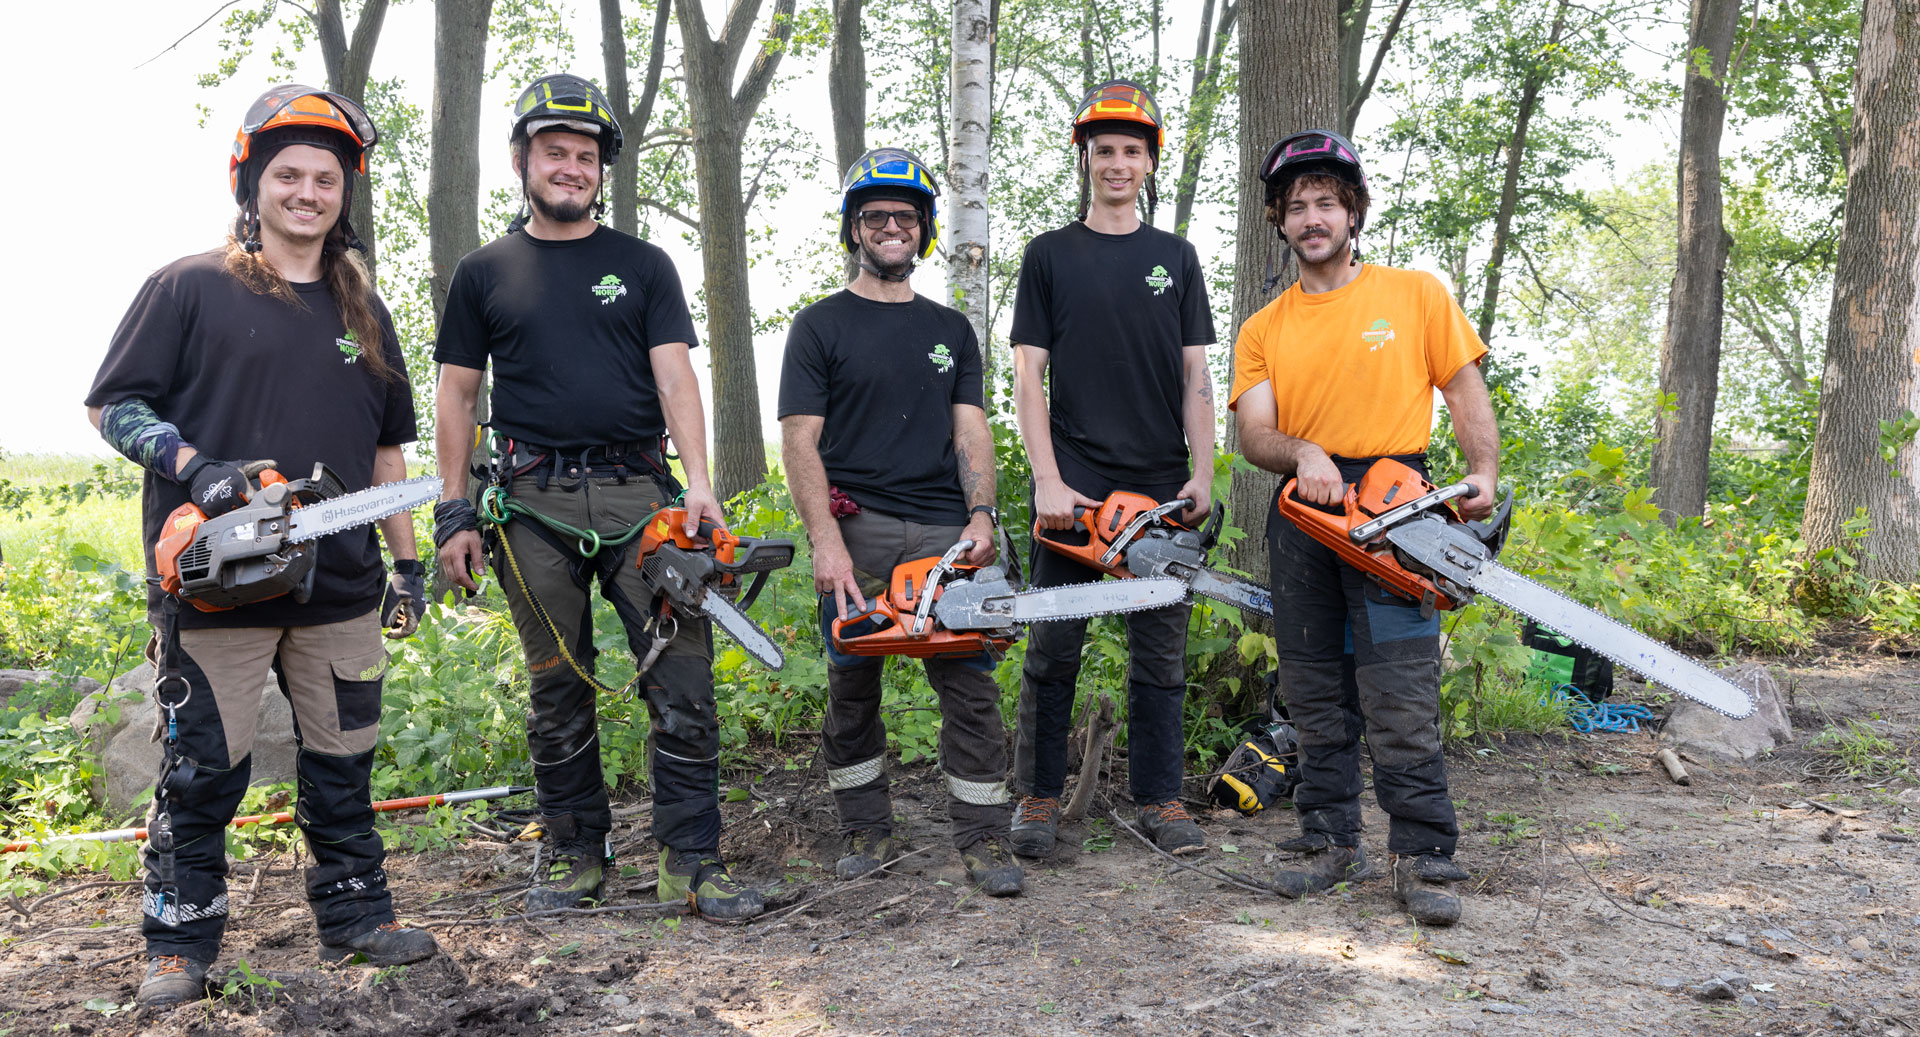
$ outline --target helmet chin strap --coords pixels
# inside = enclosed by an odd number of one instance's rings
[[[896,283],[908,281],[916,269],[916,263],[910,259],[904,266],[904,271],[896,274],[882,270],[870,260],[867,249],[863,246],[858,251],[857,265],[866,272],[885,282]]]

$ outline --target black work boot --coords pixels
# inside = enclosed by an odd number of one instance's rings
[[[1024,871],[1013,859],[1001,836],[987,836],[960,850],[966,869],[967,878],[989,896],[1002,897],[1020,895],[1024,888]]]
[[[1277,849],[1283,852],[1299,854],[1312,854],[1324,851],[1331,845],[1327,834],[1320,832],[1303,832],[1302,834],[1291,839],[1285,840],[1277,844]]]
[[[323,962],[340,962],[363,956],[365,964],[383,967],[410,964],[430,958],[439,953],[440,948],[433,936],[427,930],[409,927],[397,921],[382,924],[340,944],[321,944],[319,955]]]
[[[758,890],[734,880],[716,853],[662,849],[659,861],[657,896],[659,902],[685,901],[701,917],[719,921],[743,921],[761,914],[765,907],[763,897]]]
[[[606,856],[603,847],[573,844],[542,851],[546,858],[537,867],[533,885],[526,894],[524,905],[528,912],[588,906],[602,899],[604,890]]]
[[[150,958],[147,970],[135,998],[139,1004],[159,1008],[173,1007],[183,1003],[201,1000],[206,997],[206,979],[211,963],[198,961],[177,955],[157,955]]]
[[[1206,838],[1196,822],[1176,798],[1163,803],[1146,805],[1139,808],[1139,820],[1145,832],[1161,850],[1174,855],[1188,855],[1203,852],[1206,847]]]
[[[1362,846],[1345,847],[1334,844],[1323,852],[1312,856],[1302,869],[1277,871],[1272,882],[1274,890],[1283,896],[1298,899],[1312,893],[1324,892],[1343,882],[1354,882],[1372,877],[1374,873]]]
[[[1449,858],[1437,854],[1399,855],[1392,855],[1391,878],[1394,895],[1418,923],[1438,927],[1450,926],[1459,920],[1461,913],[1461,900],[1453,892],[1452,883],[1468,880],[1471,875]]]
[[[1056,846],[1061,806],[1057,798],[1028,796],[1022,799],[1014,813],[1008,838],[1008,843],[1013,853],[1027,858],[1043,858],[1051,854]]]
[[[904,840],[888,832],[881,832],[874,829],[859,829],[847,836],[847,853],[838,860],[835,869],[836,877],[841,880],[852,880],[873,873],[897,857],[905,845]]]

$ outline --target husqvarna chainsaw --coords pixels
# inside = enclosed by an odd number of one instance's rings
[[[1096,509],[1076,508],[1076,524],[1087,532],[1086,542],[1078,543],[1043,537],[1037,526],[1034,535],[1043,546],[1089,567],[1123,579],[1174,579],[1190,592],[1263,616],[1272,616],[1272,604],[1268,589],[1254,582],[1207,567],[1208,554],[1216,541],[1224,511],[1217,506],[1201,530],[1188,529],[1172,517],[1192,505],[1184,498],[1162,504],[1137,493],[1115,491]]]
[[[289,594],[304,603],[312,588],[317,538],[358,527],[435,500],[442,490],[439,477],[422,477],[388,483],[351,493],[324,464],[316,464],[310,477],[289,481],[267,460],[249,462],[242,470],[250,483],[241,506],[211,519],[193,503],[182,504],[165,519],[154,553],[162,590],[179,596],[203,612],[216,612]]]
[[[1606,616],[1527,579],[1495,562],[1505,540],[1513,502],[1510,492],[1487,521],[1463,522],[1451,502],[1477,495],[1477,488],[1465,482],[1437,488],[1412,468],[1389,457],[1374,463],[1357,484],[1349,485],[1339,510],[1325,510],[1295,497],[1296,480],[1288,479],[1279,496],[1279,512],[1306,533],[1333,550],[1343,561],[1430,611],[1456,608],[1480,593],[1677,693],[1737,720],[1752,715],[1756,707],[1750,694],[1691,659]]]
[[[689,616],[710,618],[756,660],[771,670],[784,666],[784,654],[770,636],[746,614],[772,571],[789,566],[796,552],[792,540],[740,536],[703,520],[695,537],[685,535],[686,509],[672,506],[656,513],[641,536],[636,562],[645,583],[676,610]],[[645,670],[653,662],[650,654],[640,669]],[[667,634],[659,644],[673,639]]]

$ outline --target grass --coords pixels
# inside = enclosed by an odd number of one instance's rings
[[[102,556],[133,572],[144,565],[140,531],[139,469],[123,458],[64,454],[0,455],[0,492],[0,511],[0,546],[11,566],[50,549],[63,558],[75,544],[88,544]],[[90,489],[78,503],[59,491],[81,485],[95,487],[101,484],[96,467],[103,465],[111,492],[103,493]]]
[[[1908,752],[1869,723],[1858,720],[1848,720],[1845,728],[1830,725],[1809,743],[1809,749],[1827,756],[1835,766],[1850,775],[1865,779],[1884,778],[1913,778],[1913,767]]]

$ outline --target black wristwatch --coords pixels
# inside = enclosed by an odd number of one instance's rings
[[[969,512],[969,519],[972,515],[984,512],[996,529],[1000,524],[1000,518],[996,508],[992,505],[986,504],[979,504],[972,507]]]

